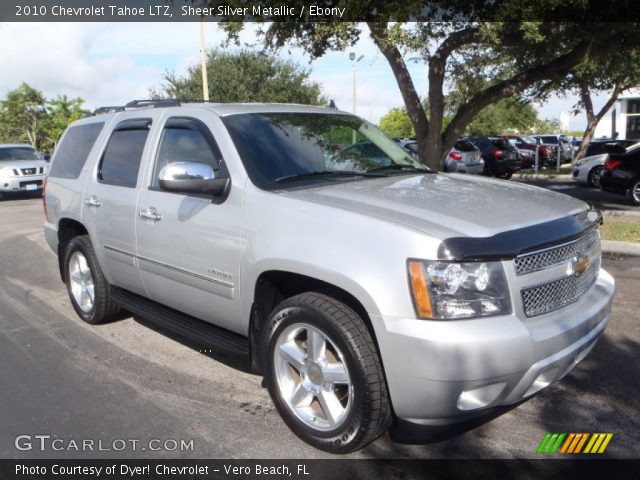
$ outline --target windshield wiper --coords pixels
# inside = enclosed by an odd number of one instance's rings
[[[369,171],[365,172],[349,171],[327,170],[320,171],[315,171],[296,174],[280,177],[274,180],[277,183],[282,183],[300,179],[326,176],[329,177],[352,177],[356,176],[375,177],[383,177],[384,175],[368,173]]]
[[[427,173],[436,173],[435,171],[427,168],[421,168],[410,165],[398,164],[393,164],[385,166],[377,167],[367,170],[367,173],[373,172],[384,171],[391,171],[391,170],[412,172]]]

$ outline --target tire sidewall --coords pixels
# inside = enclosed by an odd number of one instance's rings
[[[87,251],[87,247],[80,237],[76,237],[70,241],[66,249],[64,265],[64,278],[71,303],[77,314],[85,321],[92,324],[96,323],[96,313],[98,302],[98,287],[96,275],[96,267],[92,252]],[[89,267],[94,285],[94,300],[92,308],[89,312],[83,311],[78,305],[71,289],[69,274],[69,262],[74,252],[79,252],[84,256]]]
[[[629,191],[630,193],[630,198],[631,202],[635,205],[640,205],[640,199],[636,200],[633,194],[634,189],[640,186],[640,179],[636,179],[631,183],[631,187]]]
[[[278,310],[270,318],[269,341],[265,361],[265,379],[272,399],[276,408],[285,422],[294,433],[302,439],[320,449],[337,453],[352,451],[351,445],[357,444],[364,433],[366,404],[365,392],[366,388],[364,374],[357,361],[353,345],[345,339],[340,330],[330,316],[308,307],[300,306],[289,306]],[[332,431],[321,431],[315,430],[302,423],[289,408],[281,397],[274,370],[274,364],[273,360],[276,341],[283,330],[294,323],[308,324],[322,331],[342,352],[352,386],[353,392],[351,409],[342,425]]]
[[[598,188],[600,184],[599,178],[602,172],[603,168],[602,166],[597,166],[593,168],[592,168],[588,176],[588,183],[592,186]],[[593,180],[597,174],[598,176],[598,181],[597,183]]]

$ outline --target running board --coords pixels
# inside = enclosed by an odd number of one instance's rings
[[[249,342],[247,338],[241,335],[203,321],[160,304],[154,301],[117,287],[111,286],[111,293],[112,299],[126,310],[147,320],[152,324],[185,338],[195,343],[200,350],[209,353],[224,353],[249,358]]]

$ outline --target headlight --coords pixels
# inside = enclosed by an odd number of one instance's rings
[[[0,176],[4,177],[8,176],[11,176],[12,170],[10,167],[0,167]]]
[[[462,263],[439,261],[408,260],[408,270],[410,287],[417,316],[424,319],[462,319],[507,314],[511,312],[508,287],[501,262],[466,262]]]

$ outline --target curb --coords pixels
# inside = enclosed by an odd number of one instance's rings
[[[640,244],[636,243],[619,241],[607,240],[601,240],[601,245],[603,252],[624,255],[636,256],[640,256]]]
[[[601,210],[604,217],[621,218],[625,218],[640,221],[640,211],[613,210]]]

